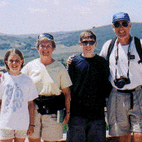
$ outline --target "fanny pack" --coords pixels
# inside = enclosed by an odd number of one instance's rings
[[[38,106],[38,110],[37,110],[41,115],[50,114],[56,114],[57,112],[57,110],[61,110],[65,109],[65,97],[63,93],[62,93],[58,96],[55,95],[51,96],[40,96],[34,100],[34,103]]]

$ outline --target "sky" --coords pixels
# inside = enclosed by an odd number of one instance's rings
[[[0,33],[17,35],[22,34],[38,34],[43,32],[47,32],[72,31],[89,29],[93,27],[98,27],[111,24],[113,15],[118,12],[127,12],[129,15],[132,22],[142,22],[142,0],[0,0]]]

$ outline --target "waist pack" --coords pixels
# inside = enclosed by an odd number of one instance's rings
[[[38,112],[43,115],[46,114],[56,114],[57,112],[57,110],[61,110],[65,109],[65,98],[64,94],[61,93],[59,96],[54,96],[56,95],[50,96],[40,96],[34,100],[34,103],[37,104],[38,108]]]

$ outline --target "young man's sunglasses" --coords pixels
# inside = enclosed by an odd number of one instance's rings
[[[95,41],[82,41],[81,43],[84,45],[89,45],[87,44],[91,45],[94,45],[95,43]]]
[[[113,23],[113,24],[115,28],[119,28],[121,24],[119,23],[121,22],[117,22]],[[123,28],[124,27],[128,27],[129,23],[130,22],[124,21],[122,23]]]

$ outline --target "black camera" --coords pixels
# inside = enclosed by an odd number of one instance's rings
[[[119,88],[123,88],[125,86],[123,85],[130,84],[130,79],[122,76],[120,78],[116,78],[114,81],[114,84]]]

